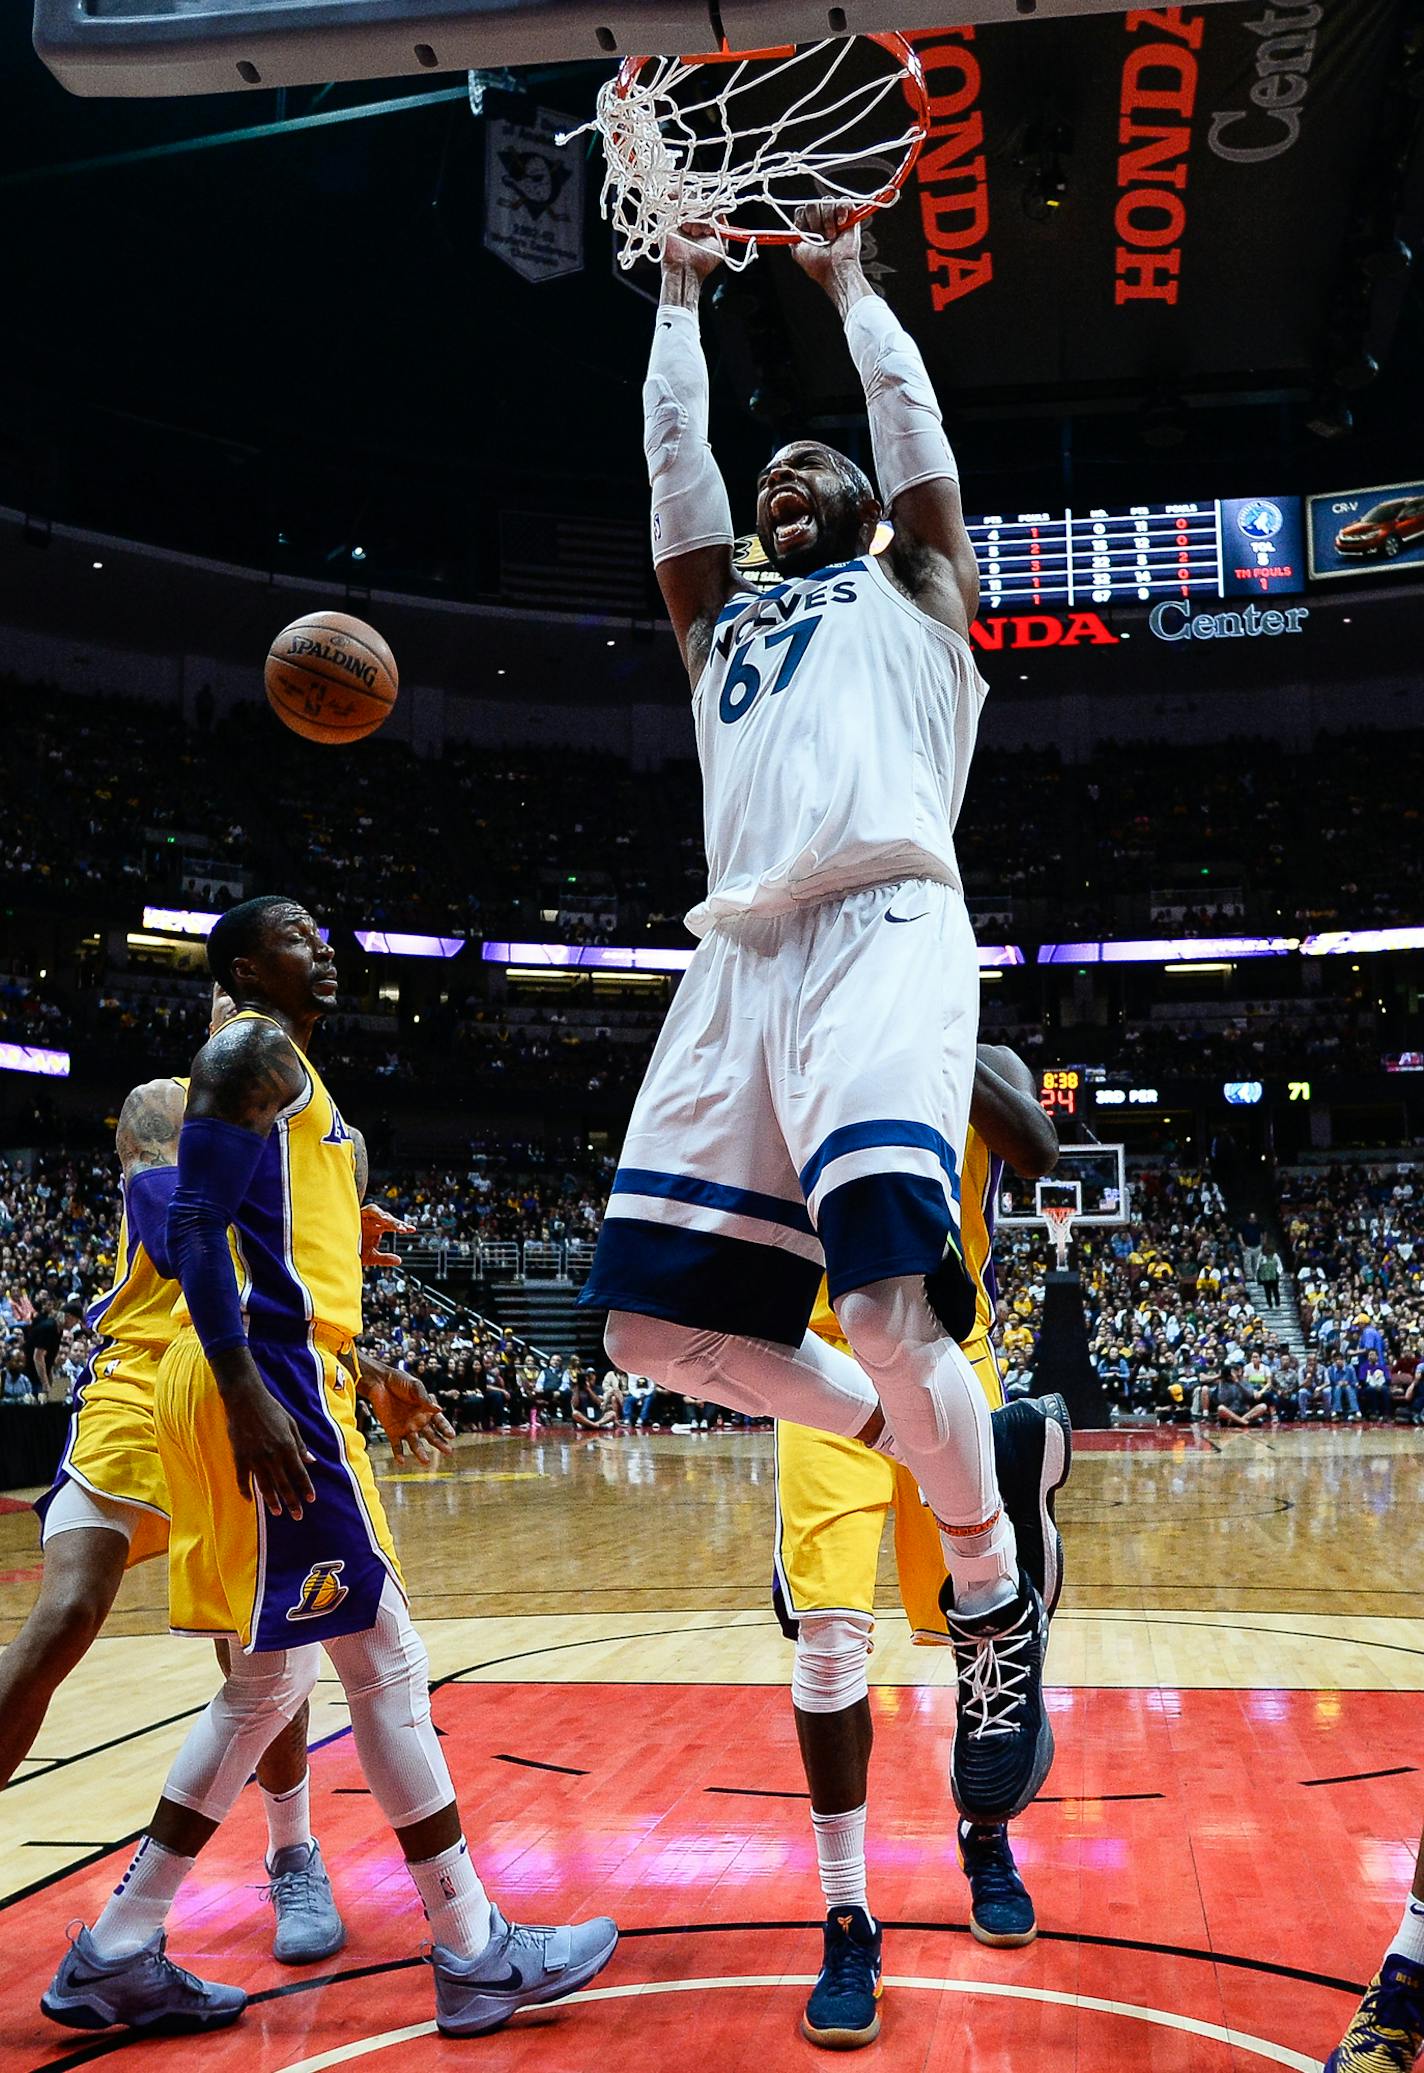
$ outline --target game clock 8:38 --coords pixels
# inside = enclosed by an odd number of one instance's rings
[[[1077,1117],[1082,1083],[1082,1068],[1045,1068],[1040,1077],[1040,1105],[1051,1116]]]

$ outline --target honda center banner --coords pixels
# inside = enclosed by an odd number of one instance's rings
[[[1165,390],[1185,378],[1299,372],[1310,366],[1345,240],[1381,89],[1400,42],[1401,0],[1241,0],[1241,4],[1143,8],[1124,13],[914,32],[931,102],[931,133],[898,203],[865,225],[869,273],[916,335],[944,396],[1078,383]],[[850,365],[810,287],[788,268],[777,270],[804,397],[827,410],[855,402]]]

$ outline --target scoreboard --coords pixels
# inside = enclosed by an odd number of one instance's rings
[[[1040,1104],[1049,1116],[1077,1117],[1079,1111],[1079,1102],[1083,1087],[1085,1069],[1080,1067],[1047,1068],[1040,1074],[1039,1093]]]
[[[1299,497],[1095,508],[1084,512],[1003,513],[966,520],[981,572],[981,609],[994,610],[1034,606],[1090,607],[1151,602],[1195,595],[1225,597],[1298,593],[1304,586],[1304,527]]]

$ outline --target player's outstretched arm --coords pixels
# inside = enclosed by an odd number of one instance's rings
[[[176,1182],[178,1140],[184,1109],[184,1091],[171,1079],[158,1079],[136,1086],[125,1099],[118,1121],[115,1144],[125,1183],[125,1208],[131,1241],[141,1244],[159,1273],[170,1279],[173,1271],[166,1250],[166,1221]]]
[[[865,392],[879,492],[896,537],[887,555],[898,579],[923,610],[966,635],[978,609],[979,574],[963,515],[957,465],[944,429],[940,409],[919,349],[865,275],[861,265],[859,224],[845,226],[845,204],[815,203],[798,213],[798,228],[819,242],[800,241],[792,250],[798,265],[828,294],[844,324],[848,344]]]
[[[1032,1072],[1012,1050],[1004,1046],[978,1045],[970,1115],[971,1124],[992,1153],[1004,1160],[1017,1174],[1030,1179],[1044,1178],[1054,1170],[1059,1160],[1059,1145],[1054,1125],[1041,1106]]]
[[[294,1046],[274,1022],[244,1019],[230,1023],[213,1035],[195,1060],[178,1148],[177,1182],[167,1220],[167,1250],[223,1401],[239,1489],[244,1497],[257,1496],[274,1516],[285,1510],[296,1519],[315,1496],[306,1465],[311,1458],[294,1420],[268,1390],[249,1349],[228,1238],[278,1114],[303,1092],[308,1078]]]
[[[690,678],[695,687],[705,665],[719,611],[739,586],[732,564],[733,532],[729,499],[709,445],[709,379],[700,336],[699,309],[702,284],[721,260],[716,242],[691,234],[669,237],[663,254],[661,295],[644,391],[644,443],[652,495],[652,552],[658,580]]]

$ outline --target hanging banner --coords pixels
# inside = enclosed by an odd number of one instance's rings
[[[1081,385],[1149,394],[1244,372],[1297,374],[1311,368],[1362,180],[1363,155],[1402,28],[1400,0],[1232,0],[1232,4],[1143,8],[1107,15],[913,32],[931,98],[931,132],[899,202],[872,221],[879,286],[919,341],[945,396]],[[827,409],[853,401],[847,364],[803,284],[786,269],[782,281],[804,395]]]
[[[491,117],[486,123],[484,246],[529,282],[539,282],[582,271],[584,261],[584,149],[578,144],[558,145],[555,133],[576,126],[572,120],[539,108],[523,123]]]

